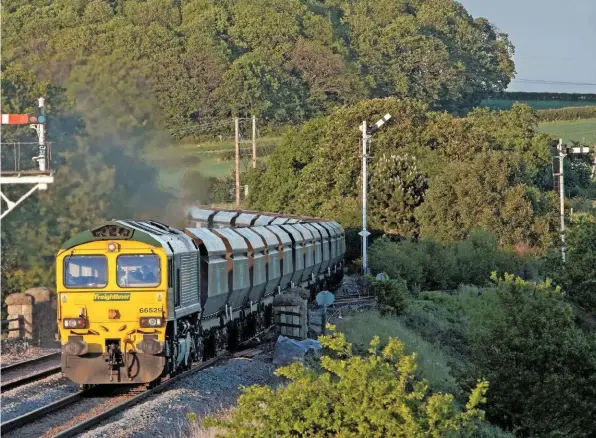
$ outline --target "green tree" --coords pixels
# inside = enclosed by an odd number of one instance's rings
[[[593,336],[585,334],[575,326],[573,313],[559,288],[553,288],[549,280],[542,284],[528,283],[511,275],[507,275],[498,281],[497,299],[490,307],[484,306],[471,318],[469,326],[471,343],[472,365],[466,372],[471,384],[476,377],[488,378],[492,385],[487,393],[487,419],[507,430],[515,431],[518,436],[564,437],[588,437],[593,435],[594,401],[596,397],[596,342]]]
[[[483,396],[488,386],[488,382],[480,382],[472,392],[463,412],[458,412],[452,395],[439,393],[430,394],[427,381],[415,381],[416,355],[405,355],[403,342],[392,337],[382,351],[378,351],[379,338],[375,337],[371,343],[368,356],[363,357],[352,355],[352,345],[347,342],[343,333],[318,338],[330,352],[320,360],[324,372],[320,374],[297,363],[278,369],[275,374],[290,379],[290,384],[276,389],[260,386],[247,387],[238,400],[238,406],[233,412],[230,420],[205,420],[204,424],[224,429],[225,436],[244,437],[294,436],[311,436],[424,437],[452,437],[469,436],[476,428],[476,422],[484,417],[479,405],[485,401]]]
[[[566,244],[566,263],[561,263],[561,256],[559,251],[553,254],[550,266],[557,281],[573,302],[591,314],[596,315],[596,271],[596,220],[585,217],[573,223],[568,230]]]
[[[370,183],[370,212],[373,220],[370,224],[394,234],[405,235],[415,235],[420,230],[413,211],[422,203],[427,186],[427,177],[419,172],[415,157],[406,154],[402,156],[390,155],[391,156],[381,155],[371,170]]]
[[[480,227],[490,231],[496,236],[500,244],[512,246],[519,243],[526,243],[532,246],[538,246],[544,238],[552,236],[554,229],[548,229],[545,237],[542,219],[535,214],[528,186],[523,183],[523,173],[520,168],[518,156],[513,153],[494,151],[480,152],[467,161],[448,162],[440,173],[431,178],[424,202],[416,211],[416,217],[421,223],[422,235],[444,242],[463,240],[473,228]]]

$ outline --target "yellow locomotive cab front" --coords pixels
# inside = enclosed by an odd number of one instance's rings
[[[82,239],[80,244],[66,246],[57,256],[58,321],[62,348],[62,370],[68,378],[80,384],[138,383],[149,383],[160,377],[165,369],[165,342],[167,318],[168,260],[165,251],[158,245],[131,239],[104,239]]]

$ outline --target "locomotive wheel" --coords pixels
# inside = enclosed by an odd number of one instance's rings
[[[161,382],[161,377],[159,377],[157,378],[148,384],[148,389],[152,389],[158,386]]]

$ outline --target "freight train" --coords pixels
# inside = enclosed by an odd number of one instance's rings
[[[344,230],[336,222],[311,218],[275,215],[241,211],[189,208],[186,228],[179,230],[155,221],[145,220],[113,220],[75,236],[62,245],[56,259],[57,290],[58,296],[57,316],[62,348],[62,371],[70,379],[83,387],[104,384],[157,383],[164,376],[176,374],[189,368],[193,362],[207,359],[272,325],[272,299],[292,287],[307,288],[313,297],[320,288],[327,288],[341,279],[345,246]]]

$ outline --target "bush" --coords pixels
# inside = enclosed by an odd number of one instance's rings
[[[488,392],[487,417],[490,421],[521,436],[560,437],[583,437],[594,436],[594,401],[596,397],[596,339],[591,335],[586,335],[575,326],[572,312],[559,288],[553,288],[549,281],[541,284],[528,283],[511,275],[505,275],[504,279],[498,281],[498,288],[494,299],[488,306],[476,307],[476,311],[469,314],[470,320],[468,336],[471,343],[471,364],[463,380],[469,379],[471,384],[476,376],[491,381],[491,387]]]
[[[404,312],[407,307],[408,289],[405,281],[392,279],[386,280],[377,280],[369,276],[365,279],[370,282],[371,293],[377,298],[382,313],[391,313],[400,314]]]
[[[574,303],[592,315],[596,315],[596,220],[586,217],[578,220],[570,226],[567,238],[567,262],[562,264],[559,252],[552,254],[549,263],[556,280]]]
[[[275,389],[261,386],[248,387],[238,400],[238,405],[230,420],[207,419],[204,425],[221,427],[228,437],[308,436],[317,437],[340,436],[393,437],[457,437],[470,436],[477,429],[477,422],[483,418],[483,412],[477,407],[486,401],[483,396],[488,387],[488,382],[479,382],[471,393],[464,411],[458,412],[451,394],[430,394],[427,381],[415,381],[416,356],[404,354],[404,343],[392,337],[383,350],[378,352],[379,340],[377,336],[370,344],[369,356],[363,357],[352,355],[352,345],[347,342],[343,334],[334,334],[318,338],[330,353],[322,357],[321,363],[325,373],[319,374],[306,368],[300,362],[278,369],[275,373],[291,380],[287,386]]]
[[[482,286],[489,282],[491,272],[496,271],[501,274],[507,272],[514,272],[525,278],[537,275],[538,263],[532,256],[520,256],[513,252],[499,249],[495,238],[489,233],[480,229],[471,232],[465,240],[448,244],[441,244],[425,238],[419,241],[407,240],[395,242],[385,238],[378,238],[369,250],[370,264],[374,272],[385,272],[391,279],[399,278],[405,280],[410,290],[419,287],[422,290],[454,290],[461,284],[470,284]]]

